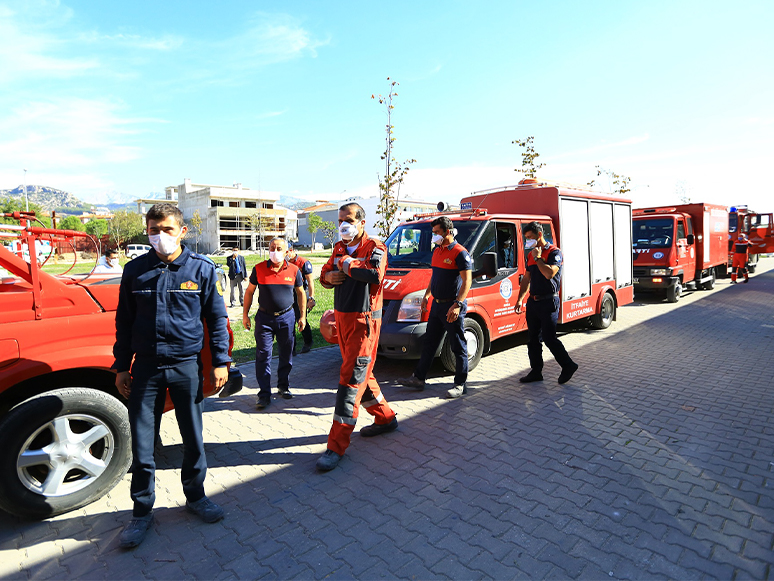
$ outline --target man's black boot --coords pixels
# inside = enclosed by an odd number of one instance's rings
[[[542,381],[543,379],[542,373],[532,370],[527,375],[520,378],[519,381],[522,383],[527,383],[539,381]]]
[[[562,368],[562,371],[558,379],[558,384],[563,384],[569,381],[572,377],[579,367],[577,363],[573,363],[566,367]]]

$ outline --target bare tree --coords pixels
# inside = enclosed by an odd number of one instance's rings
[[[624,195],[630,191],[629,185],[631,181],[631,177],[616,173],[611,170],[604,169],[597,165],[596,168],[598,177],[604,174],[608,176],[609,184],[609,189],[613,192],[622,195]],[[593,188],[596,184],[596,180],[591,180],[588,185]]]
[[[526,177],[536,178],[537,169],[538,170],[546,165],[543,163],[535,163],[540,154],[535,151],[533,143],[534,139],[534,136],[530,136],[523,140],[515,140],[511,142],[524,149],[521,155],[522,159],[522,168],[515,168],[514,171],[524,173]]]

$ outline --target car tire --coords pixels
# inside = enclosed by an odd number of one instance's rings
[[[126,473],[131,461],[131,437],[127,408],[113,396],[95,389],[83,388],[62,388],[28,399],[11,410],[0,424],[0,440],[4,444],[0,456],[0,508],[12,514],[27,518],[46,518],[70,511],[94,502],[114,487]]]
[[[484,344],[484,334],[480,326],[476,320],[466,317],[464,321],[464,330],[468,346],[468,372],[472,371],[478,364],[483,354]],[[445,369],[450,372],[456,372],[456,362],[454,353],[452,350],[448,332],[443,343],[440,355],[441,361]]]
[[[668,302],[673,303],[678,302],[682,294],[682,287],[680,282],[676,282],[673,286],[670,286],[667,290],[667,298]]]
[[[599,312],[591,317],[591,323],[592,327],[600,330],[607,329],[611,324],[615,317],[616,308],[614,300],[610,293],[606,293],[602,299]]]
[[[703,284],[702,287],[705,290],[711,290],[714,288],[716,279],[716,274],[714,269],[710,269],[710,271],[711,279]]]

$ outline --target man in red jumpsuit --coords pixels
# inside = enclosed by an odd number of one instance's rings
[[[731,282],[732,284],[736,284],[738,275],[743,273],[744,281],[746,284],[749,279],[748,271],[747,267],[749,250],[749,243],[746,234],[740,234],[738,239],[734,244],[734,252],[732,261]]]
[[[342,240],[334,245],[331,257],[321,270],[320,283],[324,288],[334,288],[334,308],[337,332],[342,361],[332,427],[329,434],[326,452],[318,459],[316,466],[319,471],[329,471],[336,467],[348,446],[357,420],[360,403],[374,418],[374,423],[361,429],[360,436],[369,437],[393,431],[398,425],[395,412],[388,405],[373,374],[381,325],[382,307],[382,284],[387,264],[387,250],[381,242],[370,238],[365,231],[365,212],[359,204],[349,202],[339,209],[339,230]]]

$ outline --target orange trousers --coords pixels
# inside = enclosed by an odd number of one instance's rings
[[[733,253],[731,276],[732,282],[735,282],[741,273],[746,281],[749,278],[747,266],[748,258],[748,254],[737,253]]]
[[[368,413],[374,416],[376,424],[388,424],[396,415],[385,399],[373,374],[373,368],[376,360],[381,321],[372,317],[370,313],[343,313],[335,312],[337,331],[342,358],[340,376],[332,427],[329,434],[327,448],[342,456],[350,442],[350,438],[356,424],[361,403]]]

